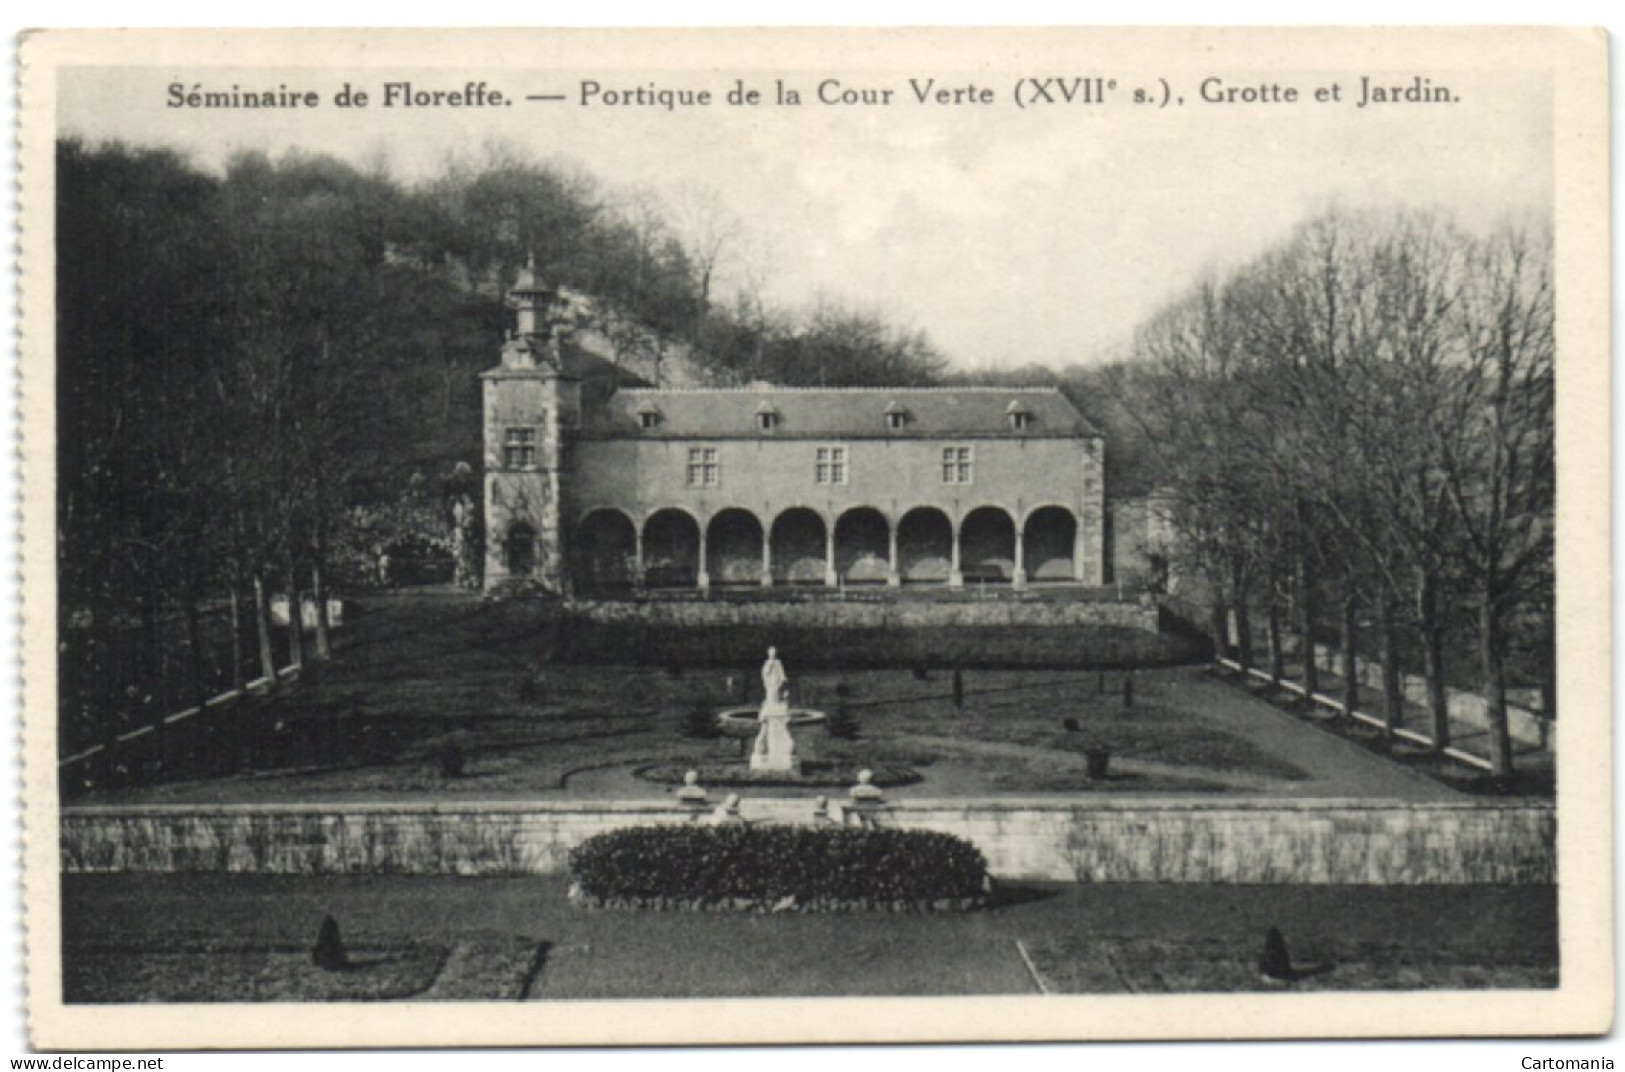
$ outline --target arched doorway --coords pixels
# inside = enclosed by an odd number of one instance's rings
[[[763,530],[760,521],[749,511],[738,508],[728,508],[719,512],[710,520],[707,530],[706,570],[712,585],[727,584],[743,584],[760,585],[762,572]]]
[[[1016,550],[1016,528],[1011,516],[1003,509],[989,506],[975,509],[964,517],[960,530],[961,572],[966,584],[1008,582],[1014,578]]]
[[[950,579],[953,533],[951,521],[942,510],[932,507],[920,507],[909,511],[900,519],[898,527],[899,576],[906,583],[945,583]]]
[[[535,528],[527,522],[521,521],[515,523],[510,527],[504,540],[504,562],[508,575],[513,578],[528,578],[534,571],[537,557],[536,534]]]
[[[645,583],[652,587],[694,587],[698,583],[700,534],[697,521],[685,511],[673,508],[658,510],[649,517],[644,526],[644,547]]]
[[[1072,511],[1060,506],[1044,506],[1029,514],[1022,532],[1024,561],[1029,581],[1074,581],[1076,577],[1074,551],[1077,523]]]
[[[803,507],[793,507],[780,513],[773,523],[771,534],[771,562],[774,579],[777,583],[822,585],[824,581],[827,530],[823,518],[814,510]]]
[[[870,507],[855,507],[840,515],[835,526],[835,560],[837,575],[843,583],[885,583],[890,569],[890,526],[885,516],[877,509]]]
[[[589,512],[579,523],[572,551],[572,578],[579,591],[617,591],[629,589],[635,580],[636,554],[636,532],[631,518],[617,509],[600,509]]]

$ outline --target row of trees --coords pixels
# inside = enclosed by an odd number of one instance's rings
[[[769,308],[756,288],[730,304],[713,299],[718,271],[739,233],[716,202],[689,196],[675,208],[608,189],[580,169],[495,148],[414,184],[322,156],[239,154],[215,174],[170,151],[64,141],[56,153],[59,592],[64,624],[61,672],[64,720],[100,718],[163,675],[175,679],[158,705],[243,680],[246,660],[272,679],[275,662],[327,655],[326,593],[334,570],[354,572],[403,542],[456,553],[462,578],[481,560],[468,515],[477,497],[481,426],[478,372],[492,365],[508,316],[502,301],[518,267],[533,254],[544,277],[586,298],[583,325],[607,346],[606,358],[662,376],[662,358],[682,356],[694,375],[726,382],[762,376],[790,383],[929,382],[942,361],[922,335],[894,330],[875,316],[827,307],[799,319]],[[308,638],[294,613],[286,636],[274,635],[268,607],[272,591],[313,595],[318,615]],[[214,614],[230,619],[234,656],[210,667],[205,634]]]
[[[1427,680],[1432,740],[1439,749],[1450,744],[1446,683],[1468,657],[1491,712],[1490,757],[1497,774],[1513,770],[1506,697],[1509,652],[1537,668],[1551,705],[1554,502],[1554,301],[1551,233],[1540,226],[1508,226],[1488,236],[1466,234],[1437,213],[1331,211],[1303,224],[1283,245],[1227,274],[1206,279],[1160,313],[1138,336],[1135,359],[1115,371],[1118,392],[1138,417],[1157,464],[1185,568],[1204,579],[1215,609],[1215,639],[1223,643],[1231,616],[1241,662],[1254,664],[1254,615],[1263,614],[1273,679],[1283,676],[1283,630],[1294,629],[1305,652],[1315,636],[1336,632],[1348,701],[1356,696],[1356,658],[1375,654],[1383,667],[1384,721],[1391,731],[1403,718],[1402,668],[1419,662]],[[1320,687],[1312,658],[1301,669],[1309,690]]]

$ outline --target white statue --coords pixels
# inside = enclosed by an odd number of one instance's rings
[[[788,678],[783,665],[776,655],[776,648],[770,647],[767,654],[767,658],[762,667],[761,674],[764,690],[763,710],[787,705]]]
[[[800,762],[789,726],[791,715],[787,698],[788,678],[783,665],[777,657],[775,648],[769,648],[767,659],[760,670],[765,693],[758,717],[760,728],[751,754],[750,767],[754,771],[800,772]]]

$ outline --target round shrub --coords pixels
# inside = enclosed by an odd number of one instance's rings
[[[973,907],[985,903],[988,881],[986,860],[980,850],[963,838],[935,831],[760,825],[756,826],[651,826],[622,828],[590,838],[571,852],[572,896],[590,905],[816,911],[906,907],[923,910]]]

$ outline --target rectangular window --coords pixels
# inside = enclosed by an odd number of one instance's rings
[[[695,487],[718,486],[719,480],[718,448],[713,447],[690,448],[688,456],[688,486]]]
[[[944,447],[942,458],[942,479],[945,484],[971,484],[973,480],[973,464],[972,447]]]
[[[847,460],[845,447],[819,447],[816,451],[815,475],[817,483],[823,485],[843,485],[847,483]]]
[[[536,467],[536,429],[532,427],[506,428],[504,444],[504,459],[505,469],[531,469]]]

